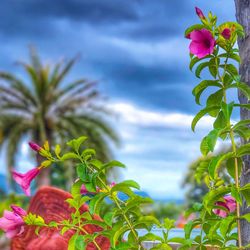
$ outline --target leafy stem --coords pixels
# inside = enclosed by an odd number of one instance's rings
[[[97,177],[97,178],[103,186],[103,188],[109,193],[109,197],[112,201],[113,200],[117,207],[120,211],[123,217],[131,231],[135,240],[137,243],[139,247],[139,249],[144,249],[140,242],[136,232],[134,228],[132,223],[130,221],[126,214],[123,210],[120,205],[120,201],[119,198],[111,194],[110,195],[110,190],[107,184],[98,176]],[[79,153],[78,151],[77,153],[81,162],[87,166],[88,170],[92,172],[93,173],[96,171],[92,169],[87,162],[88,161],[85,161]]]
[[[241,233],[240,220],[237,218],[240,218],[240,205],[238,201],[236,199],[236,212],[237,220],[238,240],[238,244],[240,249],[242,249]],[[225,103],[227,103],[227,98],[225,86],[224,81],[224,77],[226,73],[227,64],[228,60],[228,52],[225,60],[224,71],[222,76],[221,77],[218,69],[218,76],[223,85],[223,98]],[[230,129],[229,134],[232,146],[232,149],[235,155],[236,155],[237,151],[235,140],[232,128],[231,127],[231,125],[230,116],[227,122],[227,126],[230,127]],[[239,169],[237,157],[235,157],[234,160],[235,179],[235,186],[236,190],[239,190]]]

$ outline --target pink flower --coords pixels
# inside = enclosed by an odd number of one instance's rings
[[[216,205],[219,206],[226,208],[224,209],[226,210],[222,209],[214,209],[213,212],[217,215],[223,218],[227,217],[229,213],[231,213],[235,211],[236,209],[236,202],[234,198],[230,195],[228,195],[223,198],[224,200],[225,201],[220,201],[216,202]]]
[[[190,51],[190,53],[195,55],[199,58],[202,58],[208,55],[213,53],[214,49],[216,43],[214,38],[209,30],[205,29],[200,29],[202,30],[195,30],[190,33],[188,37],[188,38],[192,40],[189,47]]]
[[[231,31],[230,28],[224,28],[222,32],[221,31],[221,35],[227,40],[230,39],[231,35]]]
[[[116,184],[117,183],[113,182],[108,186],[111,188],[115,186]]]
[[[0,218],[0,229],[1,229],[6,232],[6,236],[9,238],[11,238],[17,235],[20,235],[24,230],[24,224],[23,217],[27,215],[26,211],[19,207],[14,205],[11,205],[12,211],[14,212],[7,211],[5,210],[2,218]]]
[[[31,149],[37,152],[38,152],[43,148],[41,147],[37,144],[33,142],[29,142],[29,145]]]
[[[202,10],[197,7],[195,7],[196,13],[200,19],[205,19],[205,17],[202,11]]]
[[[83,184],[81,187],[80,192],[82,195],[92,194],[96,194],[93,192],[88,191],[85,185]]]
[[[39,168],[36,168],[32,169],[24,174],[19,173],[15,171],[12,171],[12,176],[15,181],[20,185],[24,192],[27,196],[30,196],[30,185],[33,179],[39,174],[40,170]]]

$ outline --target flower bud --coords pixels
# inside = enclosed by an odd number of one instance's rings
[[[230,28],[224,28],[224,29],[221,33],[221,34],[226,40],[230,39],[231,35],[231,31]]]
[[[202,11],[202,10],[197,7],[195,7],[196,13],[200,19],[206,19]]]
[[[29,142],[29,145],[31,149],[37,152],[38,152],[43,148],[41,147],[37,144],[33,142]]]

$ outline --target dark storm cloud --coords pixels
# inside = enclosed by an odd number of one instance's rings
[[[190,88],[177,87],[183,85],[190,86],[193,78],[187,69],[187,51],[183,51],[183,47],[187,48],[183,36],[184,29],[190,24],[198,20],[194,12],[194,5],[198,4],[207,11],[209,5],[218,9],[223,4],[216,2],[212,5],[205,1],[189,0],[68,0],[2,0],[0,11],[1,20],[0,25],[0,39],[2,43],[0,54],[3,59],[0,63],[0,67],[6,68],[7,62],[10,68],[10,61],[21,59],[27,54],[27,45],[32,44],[37,46],[42,57],[55,59],[64,56],[73,56],[79,52],[84,56],[74,72],[77,75],[84,74],[94,79],[101,79],[104,83],[104,92],[112,97],[126,99],[156,108],[174,109],[184,112],[194,112]],[[223,13],[222,20],[233,14],[221,8]],[[168,43],[172,43],[172,47],[167,48]],[[174,39],[181,42],[175,45]],[[156,48],[161,45],[162,49]]]
[[[55,28],[55,22],[59,20],[65,20],[71,22],[79,22],[100,26],[105,29],[111,29],[115,26],[114,31],[136,38],[149,37],[153,39],[164,34],[172,34],[177,32],[179,28],[172,26],[173,22],[178,23],[177,17],[185,15],[188,4],[182,2],[182,9],[177,9],[177,2],[173,1],[160,0],[156,1],[146,0],[88,0],[55,0],[51,1],[45,0],[27,0],[23,1],[17,0],[4,0],[1,4],[0,13],[1,19],[0,28],[0,32],[4,32],[9,35],[21,36],[25,33],[34,33],[38,35],[50,32]],[[119,29],[118,25],[124,23],[123,29]],[[179,12],[177,16],[175,11]]]
[[[121,1],[117,0],[118,1],[107,0],[103,1],[95,0],[88,1],[76,0],[55,0],[51,1],[47,0],[27,0],[23,1],[17,0],[6,0],[1,3],[0,13],[1,19],[0,26],[1,32],[5,32],[11,35],[25,35],[21,32],[33,32],[36,28],[39,33],[45,33],[49,30],[54,27],[54,22],[60,20],[64,20],[81,22],[85,22],[93,24],[116,24],[122,21],[127,21],[136,20],[137,16],[136,9],[133,2],[126,4],[121,8]]]

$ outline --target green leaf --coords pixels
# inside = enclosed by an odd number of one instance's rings
[[[70,227],[66,226],[62,227],[62,228],[60,232],[61,235],[64,235],[69,229],[70,231]],[[74,243],[72,238],[72,243],[71,241],[72,247]]]
[[[207,137],[206,141],[207,139],[207,144],[209,151],[213,152],[214,150],[214,148],[215,146],[220,133],[220,130],[215,129],[211,131],[210,131],[208,135],[205,137]]]
[[[209,96],[207,100],[206,105],[207,107],[214,106],[218,105],[218,103],[220,104],[222,100],[223,96],[223,90],[221,89],[217,91]],[[218,115],[219,111],[220,110],[214,110],[209,112],[209,115],[215,117]]]
[[[235,219],[234,216],[229,216],[227,217],[222,219],[222,220],[220,224],[220,232],[221,234],[225,239],[226,235],[230,229],[230,225],[234,222]]]
[[[168,218],[165,218],[164,220],[164,224],[163,224],[166,229],[169,230],[175,227],[175,221]]]
[[[204,58],[193,57],[190,62],[189,67],[189,68],[192,72],[192,70],[195,64],[204,59]]]
[[[96,151],[93,149],[87,149],[83,150],[83,151],[81,155],[84,159],[85,160],[89,160],[87,159],[96,155]]]
[[[250,110],[250,104],[236,104],[238,103],[234,104],[234,107],[238,107]]]
[[[75,242],[78,235],[76,234],[72,236],[69,241],[68,246],[68,250],[76,250],[75,247]]]
[[[84,183],[80,180],[77,181],[72,185],[71,189],[71,193],[73,197],[78,196],[76,195],[80,195],[80,190],[83,184]]]
[[[241,82],[237,82],[237,83],[232,84],[227,87],[230,88],[238,88],[249,100],[250,98],[250,87],[245,83]]]
[[[235,158],[230,158],[232,159],[228,159],[226,163],[226,167],[229,174],[234,180],[235,178]],[[242,160],[241,158],[237,158],[238,166],[238,176],[240,176],[242,167]]]
[[[123,187],[130,187],[138,189],[140,189],[140,187],[138,183],[132,180],[127,180],[122,182],[121,182],[117,184],[113,187],[112,186],[111,192],[120,191],[120,188]]]
[[[45,167],[45,168],[50,166],[52,163],[50,160],[46,160],[42,162],[41,165],[41,166]]]
[[[240,191],[241,193],[244,197],[246,201],[248,206],[250,206],[250,183],[249,183],[244,186],[240,188]]]
[[[209,153],[209,148],[207,140],[207,136],[205,136],[202,140],[200,146],[200,150],[204,157],[205,156]]]
[[[218,66],[220,61],[219,58],[213,57],[214,58],[210,59],[209,64],[209,71],[211,75],[215,78],[216,78],[218,71]]]
[[[215,189],[213,189],[208,192],[203,198],[203,203],[205,208],[210,212],[213,208],[215,203],[221,198],[227,194],[231,191],[229,187],[222,186]]]
[[[84,236],[82,235],[78,235],[75,240],[75,249],[77,250],[81,250],[86,249],[87,245],[84,240]]]
[[[112,211],[113,212],[109,212],[105,214],[103,218],[106,224],[111,227],[112,225],[113,220],[114,216],[114,212]]]
[[[171,248],[167,243],[164,243],[157,245],[150,249],[153,250],[172,250],[172,246]]]
[[[80,137],[76,139],[70,140],[72,141],[67,142],[67,145],[74,149],[77,153],[78,152],[81,145],[81,144],[87,140],[87,137],[83,136],[81,137]]]
[[[123,236],[125,232],[129,231],[130,228],[126,225],[124,225],[121,227],[117,230],[116,230],[114,234],[111,242],[113,247],[115,247],[117,242],[118,242],[118,239],[121,238],[123,237],[121,236]]]
[[[238,69],[232,64],[226,64],[228,65],[223,64],[219,66],[221,67],[219,68],[225,69],[232,77],[233,75],[233,77],[238,75]]]
[[[231,102],[228,104],[223,101],[222,100],[221,108],[222,106],[222,111],[224,115],[226,120],[229,121],[230,121],[231,115],[233,110],[234,104],[234,102]]]
[[[217,173],[218,169],[221,165],[223,161],[228,160],[230,158],[234,157],[234,152],[231,152],[224,154],[213,157],[211,161],[210,162],[208,170],[209,170],[209,173],[212,179],[215,179],[213,178],[217,177]]]
[[[241,146],[237,149],[236,155],[237,157],[241,157],[250,153],[250,143],[246,143],[248,144],[245,144]]]
[[[243,215],[240,217],[246,220],[250,223],[250,213],[248,213]]]
[[[114,160],[112,161],[110,161],[110,162],[103,165],[102,166],[99,171],[102,172],[103,170],[107,170],[114,167],[118,167],[125,168],[126,166],[122,163],[118,161]]]
[[[239,188],[237,188],[234,186],[232,186],[231,189],[231,193],[232,197],[234,197],[237,202],[241,205],[242,204],[242,200],[240,194]]]
[[[225,118],[224,114],[221,110],[218,114],[218,115],[213,125],[214,129],[222,129],[226,127],[227,126],[227,122]]]
[[[98,216],[102,203],[102,202],[107,195],[108,194],[102,193],[98,193],[100,194],[95,195],[91,200],[89,204],[89,210],[91,214],[97,214]]]
[[[238,82],[237,84],[237,88],[241,90],[240,91],[248,98],[249,101],[250,97],[250,88],[247,84],[242,82]]]
[[[206,88],[214,86],[217,87],[221,87],[220,82],[219,84],[218,80],[205,80],[201,81],[193,90],[192,93],[195,97],[195,100],[198,105],[200,105],[200,97]]]
[[[250,125],[250,119],[245,119],[247,120],[242,120],[236,123],[233,127],[233,129],[236,129],[242,126],[246,126]]]
[[[87,168],[85,164],[78,164],[77,167],[77,176],[84,182],[88,182],[90,181],[90,177],[87,173]]]
[[[59,144],[58,143],[55,147],[55,153],[58,159],[60,159],[60,156],[61,148]]]
[[[203,70],[207,67],[209,67],[210,63],[208,62],[202,62],[204,63],[199,64],[196,69],[195,72],[196,77],[199,78],[200,78],[200,75]]]
[[[193,30],[199,30],[205,27],[203,26],[205,25],[200,24],[196,24],[191,26],[185,30],[185,37],[189,35]]]
[[[128,242],[118,242],[116,246],[114,247],[116,248],[111,248],[111,250],[128,250],[132,249],[132,245]]]
[[[161,237],[156,235],[152,233],[148,233],[146,234],[143,236],[142,236],[139,238],[140,242],[147,241],[157,241],[155,240],[162,242],[163,240]]]
[[[63,161],[71,159],[79,159],[79,156],[76,154],[72,152],[68,153],[67,153],[62,156],[61,159]]]
[[[193,229],[197,226],[201,224],[201,222],[198,218],[197,220],[190,221],[186,224],[185,224],[184,228],[185,236],[186,239],[189,239],[191,235]]]
[[[194,132],[195,128],[195,127],[199,120],[204,116],[211,111],[215,110],[219,110],[220,108],[220,106],[210,106],[212,107],[207,107],[199,111],[197,115],[194,118],[192,122],[192,123],[191,127]]]
[[[44,220],[41,216],[30,213],[28,213],[24,218],[24,222],[28,225],[40,226],[44,226],[45,224]]]
[[[226,58],[227,58],[227,57],[232,59],[240,63],[241,61],[240,56],[239,55],[234,53],[231,54],[225,53],[221,54],[218,56],[220,57],[224,58],[222,57]]]
[[[147,227],[149,228],[155,225],[158,226],[160,226],[160,222],[153,216],[141,216],[135,223],[134,221],[134,226],[138,226],[139,225],[141,226],[143,224]]]

